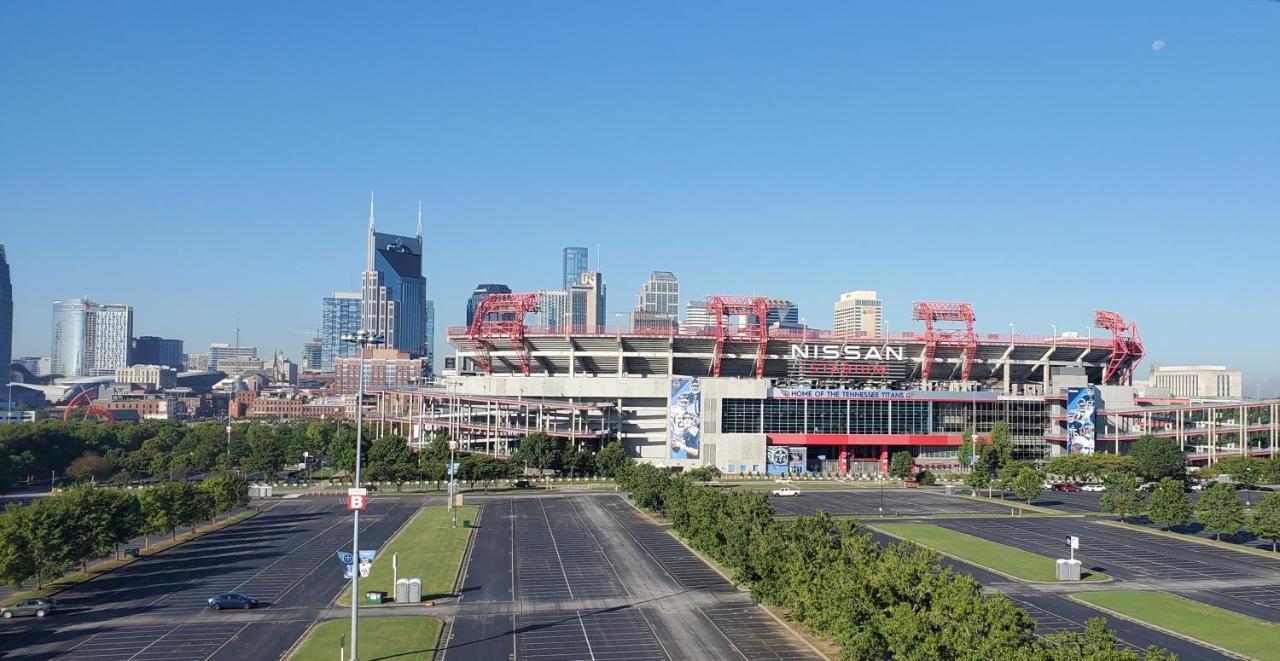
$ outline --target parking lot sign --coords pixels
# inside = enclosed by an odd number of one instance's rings
[[[453,475],[457,473],[460,464],[456,462],[452,463],[447,463],[447,470],[449,475]]]
[[[349,488],[347,496],[347,506],[349,510],[357,510],[362,511],[366,509],[367,505],[367,490],[364,488]]]

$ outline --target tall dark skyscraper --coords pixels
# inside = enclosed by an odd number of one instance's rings
[[[510,287],[504,284],[481,284],[477,285],[467,303],[465,317],[468,328],[473,321],[474,315],[481,301],[487,296],[491,294],[509,294],[513,292]],[[512,318],[509,314],[505,317]]]
[[[10,375],[12,360],[13,315],[13,298],[10,268],[7,259],[4,245],[0,243],[0,376],[4,379],[3,383],[7,383],[11,380]]]
[[[160,365],[167,366],[179,371],[184,369],[183,358],[184,348],[182,340],[161,338],[153,336],[141,336],[133,339],[130,357],[130,364],[137,365]]]
[[[589,270],[589,260],[588,249],[584,247],[566,247],[563,251],[562,279],[563,283],[563,288],[566,292],[573,286],[581,284],[581,275]]]
[[[361,316],[362,328],[383,335],[386,348],[409,353],[413,358],[426,356],[426,283],[422,273],[422,233],[421,212],[419,208],[417,235],[413,237],[376,232],[375,226],[373,198],[371,194],[366,267],[363,276]]]

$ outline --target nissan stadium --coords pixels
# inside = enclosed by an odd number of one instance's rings
[[[1122,452],[1144,433],[1178,440],[1193,463],[1233,454],[1274,455],[1279,433],[1276,401],[1197,401],[1172,398],[1167,392],[1134,384],[1133,375],[1145,352],[1135,323],[1112,311],[1093,311],[1097,337],[1004,335],[977,332],[973,307],[967,303],[917,302],[912,305],[919,331],[875,336],[766,325],[768,298],[709,296],[707,327],[632,330],[527,327],[524,316],[538,309],[538,294],[492,294],[482,301],[471,326],[447,330],[460,369],[425,387],[376,391],[376,422],[421,444],[435,430],[447,430],[471,450],[507,455],[524,435],[540,432],[592,448],[615,437],[641,461],[677,469],[711,465],[728,474],[811,473],[838,475],[882,473],[892,452],[910,450],[918,465],[944,470],[958,465],[958,450],[966,428],[985,436],[1000,419],[1009,422],[1016,458],[1041,460],[1067,452]]]

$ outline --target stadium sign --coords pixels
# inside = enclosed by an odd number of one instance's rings
[[[847,345],[830,344],[826,345],[791,345],[790,350],[790,358],[801,360],[862,361],[887,361],[891,360],[904,361],[904,349],[900,346],[864,347],[857,345]]]

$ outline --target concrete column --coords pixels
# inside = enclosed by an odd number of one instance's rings
[[[1006,360],[1003,366],[1003,386],[1005,394],[1012,394],[1011,387],[1011,374],[1010,363]]]

